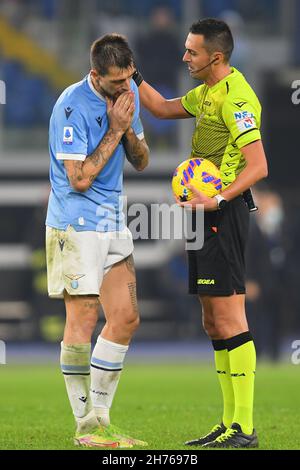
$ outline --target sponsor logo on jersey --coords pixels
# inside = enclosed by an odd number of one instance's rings
[[[73,111],[74,110],[70,107],[66,107],[68,108],[65,108],[65,113],[67,120],[71,114]]]
[[[234,114],[234,118],[237,124],[239,131],[243,132],[246,130],[248,130],[256,127],[255,119],[254,114],[246,111],[242,111],[244,112],[235,112]]]
[[[63,134],[63,143],[69,145],[73,143],[73,127],[71,127],[67,126],[69,127],[64,127]]]
[[[244,101],[240,101],[242,102],[235,102],[234,104],[240,108],[243,108],[241,107],[247,103]]]
[[[102,123],[102,117],[100,116],[96,118],[96,120],[99,126],[101,127]]]

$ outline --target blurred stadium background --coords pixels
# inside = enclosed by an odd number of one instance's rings
[[[29,351],[33,344],[39,345],[39,357],[43,357],[43,351],[58,350],[57,344],[63,335],[64,309],[62,302],[48,300],[46,293],[46,276],[44,242],[44,222],[48,191],[48,165],[47,139],[48,121],[54,104],[61,91],[70,84],[79,80],[89,72],[89,48],[92,41],[103,34],[115,31],[126,35],[135,52],[138,65],[147,80],[168,97],[179,96],[198,84],[191,80],[182,61],[185,38],[190,24],[199,17],[214,16],[225,19],[232,28],[236,43],[232,64],[244,72],[263,104],[263,138],[270,166],[270,175],[266,184],[257,188],[256,196],[260,211],[252,216],[251,239],[249,248],[248,315],[260,357],[278,360],[292,355],[291,342],[300,337],[300,324],[298,286],[300,254],[300,198],[299,183],[300,161],[298,157],[299,107],[292,102],[292,82],[300,77],[300,2],[296,0],[164,0],[0,0],[0,78],[6,85],[6,103],[0,106],[0,339],[7,343],[8,361],[20,352]],[[183,244],[143,240],[137,240],[135,252],[139,300],[142,322],[133,346],[140,355],[143,345],[158,356],[166,350],[172,355],[174,343],[185,342],[187,354],[211,354],[209,344],[201,328],[198,301],[187,295],[187,273]],[[152,203],[172,201],[170,182],[173,170],[189,153],[193,122],[159,122],[143,111],[142,116],[146,135],[151,151],[151,163],[145,172],[137,174],[127,165],[125,172],[125,192],[128,196],[128,205],[134,202]]]

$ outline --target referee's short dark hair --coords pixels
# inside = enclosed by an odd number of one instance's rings
[[[234,46],[233,36],[229,27],[224,21],[213,18],[206,18],[198,21],[192,24],[190,28],[190,33],[195,34],[204,35],[204,44],[207,51],[211,53],[218,51],[223,53],[225,61],[229,62]]]
[[[116,33],[107,34],[94,41],[91,47],[90,58],[91,67],[96,70],[99,74],[103,76],[107,74],[110,67],[115,66],[121,69],[126,69],[134,64],[133,58],[133,54],[125,37]]]

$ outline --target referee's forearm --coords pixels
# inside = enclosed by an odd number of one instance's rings
[[[248,168],[248,165],[237,177],[233,183],[221,193],[224,198],[229,201],[240,195],[263,178],[267,177],[267,171],[262,167],[254,167]]]
[[[262,142],[260,139],[240,148],[246,163],[245,167],[230,186],[223,191],[222,195],[226,200],[230,200],[236,197],[264,178],[268,176],[268,166]]]
[[[164,107],[166,100],[163,96],[150,85],[147,82],[143,81],[139,87],[139,93],[141,102],[143,106],[157,118],[164,118]]]

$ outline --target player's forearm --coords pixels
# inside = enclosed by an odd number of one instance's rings
[[[138,139],[135,133],[131,127],[123,136],[122,141],[124,145],[127,159],[133,166],[137,171],[141,171],[145,169],[148,164],[149,158],[149,149],[144,139],[142,140]]]
[[[123,134],[123,131],[110,128],[109,129],[100,143],[93,153],[87,156],[84,162],[76,162],[74,169],[73,174],[69,176],[71,184],[77,191],[84,192],[89,189],[97,175],[100,173],[113,154],[121,139]]]

